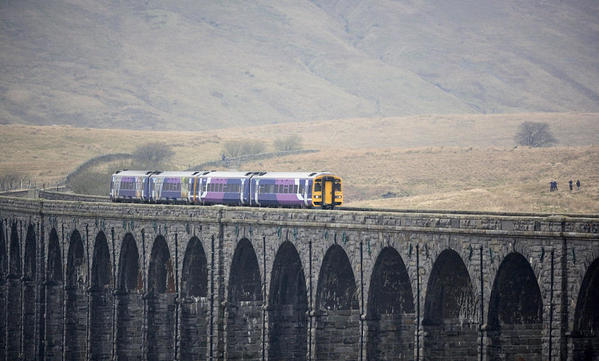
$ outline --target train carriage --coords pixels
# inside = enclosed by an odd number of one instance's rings
[[[147,202],[149,199],[149,178],[155,172],[151,171],[125,170],[116,171],[112,176],[111,181],[110,196],[111,200],[117,202],[121,201],[138,202]]]
[[[198,176],[198,182],[199,186],[197,188],[199,193],[197,198],[201,204],[214,204],[237,205],[249,205],[249,179],[253,173],[249,172],[210,171]]]
[[[251,204],[258,206],[283,207],[295,207],[308,208],[313,207],[332,208],[342,205],[343,199],[341,179],[331,173],[325,172],[292,172],[288,173],[278,172],[265,172],[254,175],[251,179],[250,194],[251,192]]]
[[[193,181],[199,172],[163,171],[165,172],[155,172],[150,176],[149,187],[150,201],[157,203],[188,203],[190,193],[193,189]]]

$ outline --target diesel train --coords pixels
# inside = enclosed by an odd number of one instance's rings
[[[115,172],[112,176],[110,188],[110,199],[115,202],[176,203],[206,205],[220,204],[226,205],[270,207],[319,208],[332,209],[343,205],[343,190],[341,178],[329,172],[242,172],[220,171],[162,171],[122,170]]]

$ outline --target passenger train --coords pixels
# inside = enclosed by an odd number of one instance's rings
[[[244,206],[273,207],[319,208],[331,209],[343,205],[342,178],[328,172],[252,172],[206,171],[185,172],[177,171],[156,171],[122,170],[115,172],[112,176],[110,190],[110,199],[115,202],[176,203],[210,205],[216,204]]]

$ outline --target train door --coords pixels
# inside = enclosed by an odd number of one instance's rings
[[[323,207],[332,207],[333,205],[333,190],[334,180],[331,178],[325,178],[324,180],[324,184]]]

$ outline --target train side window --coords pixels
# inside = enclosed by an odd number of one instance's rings
[[[304,194],[305,188],[304,184],[300,184],[299,188],[299,192],[300,194]]]

